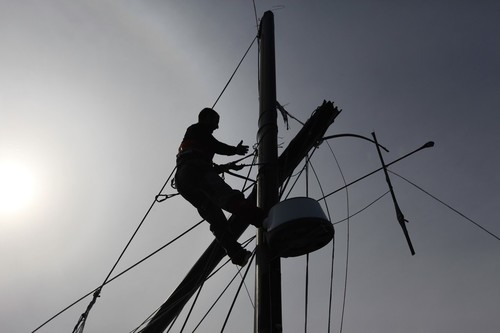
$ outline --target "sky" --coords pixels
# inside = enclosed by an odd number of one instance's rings
[[[378,141],[391,151],[383,156],[388,163],[432,140],[436,144],[390,167],[393,186],[417,255],[411,257],[388,194],[348,220],[388,190],[383,173],[377,173],[329,197],[326,204],[336,231],[335,242],[309,255],[308,332],[327,332],[332,246],[334,250],[333,302],[331,332],[500,332],[500,253],[498,207],[500,200],[499,111],[500,107],[500,3],[496,1],[435,0],[431,1],[254,1],[258,20],[269,9],[275,14],[277,98],[290,114],[304,122],[323,100],[332,100],[342,111],[326,135],[349,133],[370,137],[375,131]],[[213,105],[258,30],[252,1],[149,0],[131,1],[0,0],[0,263],[0,331],[28,333],[102,283],[175,166],[175,154],[187,126],[195,122],[200,109]],[[104,287],[86,322],[85,332],[130,332],[140,325],[170,294],[213,239],[206,222],[158,254]],[[241,140],[251,146],[255,145],[258,114],[258,48],[254,45],[215,108],[222,117],[215,137],[234,146]],[[329,193],[381,166],[375,146],[355,138],[338,138],[320,146],[311,160],[325,193]],[[121,272],[200,221],[195,209],[179,196],[156,203],[112,275]],[[302,257],[282,259],[283,331],[304,332],[306,259]],[[226,327],[226,332],[253,332],[253,267],[248,278]],[[191,331],[237,271],[229,264],[207,282],[185,331]],[[88,297],[43,326],[38,332],[70,332],[90,301]],[[220,331],[238,283],[231,286],[200,331]],[[323,197],[312,172],[307,190],[302,178],[289,196]],[[302,126],[292,119],[288,130],[279,117],[279,143],[284,148]],[[226,182],[239,189],[243,181],[226,175]],[[256,230],[251,226],[240,240],[252,237]],[[223,156],[215,161],[222,163],[232,160]],[[162,193],[176,192],[168,185]],[[425,192],[396,175],[405,177]],[[179,332],[183,319],[173,328]]]

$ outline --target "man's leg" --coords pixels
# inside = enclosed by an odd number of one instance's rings
[[[251,224],[257,227],[261,227],[263,221],[266,216],[265,212],[247,199],[244,196],[240,191],[232,189],[221,177],[214,172],[210,172],[205,175],[204,179],[205,181],[201,189],[206,193],[208,198],[216,205],[221,208],[244,219],[246,223]]]
[[[222,210],[209,202],[208,202],[197,210],[203,218],[210,224],[210,229],[219,243],[223,247],[233,263],[240,266],[245,266],[252,253],[242,248],[242,246],[237,241],[235,237],[230,231],[228,222]]]
[[[209,199],[208,193],[196,186],[195,181],[199,187],[201,182],[204,185],[199,173],[195,169],[188,166],[181,166],[178,170],[176,176],[177,189],[182,196],[198,209],[199,214],[210,224],[210,229],[221,246],[223,247],[233,263],[242,266],[246,264],[251,254],[242,248],[230,231],[228,222],[221,209],[214,205]]]
[[[260,208],[245,198],[236,197],[232,200],[231,200],[227,206],[226,210],[242,218],[246,223],[251,224],[258,228],[261,227],[266,215],[263,209]]]

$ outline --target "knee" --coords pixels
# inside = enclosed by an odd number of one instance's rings
[[[218,228],[219,226],[223,226],[227,224],[227,220],[224,214],[221,209],[215,206],[209,202],[205,203],[207,204],[198,207],[198,211],[201,217],[203,217],[211,226],[211,231],[213,226],[213,228]]]
[[[224,208],[226,210],[231,213],[236,214],[237,214],[238,211],[240,206],[241,206],[242,202],[246,201],[244,196],[241,192],[237,190],[233,190],[231,195],[228,199]]]
[[[264,220],[267,214],[264,210],[258,207],[247,199],[242,199],[244,200],[239,200],[235,202],[233,209],[234,209],[233,213],[239,216],[245,220],[249,223],[257,227],[261,227]]]

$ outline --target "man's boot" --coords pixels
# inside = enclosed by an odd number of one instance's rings
[[[228,256],[230,257],[232,263],[236,265],[244,267],[248,262],[252,255],[252,253],[251,252],[240,247],[241,248],[234,251],[228,252]]]
[[[218,238],[219,242],[225,250],[230,259],[233,264],[240,266],[245,266],[248,262],[251,257],[252,253],[250,251],[246,250],[232,237],[226,233],[220,239]]]
[[[211,205],[207,205],[203,209],[199,209],[200,215],[206,219],[210,224],[210,229],[221,246],[223,247],[233,263],[240,266],[245,266],[251,256],[252,253],[242,248],[233,234],[231,233],[228,222],[221,209]]]

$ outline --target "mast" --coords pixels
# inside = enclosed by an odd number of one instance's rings
[[[267,11],[261,20],[260,33],[260,71],[259,94],[260,98],[259,111],[259,126],[257,138],[258,142],[259,171],[257,182],[257,205],[267,211],[279,201],[277,157],[277,135],[276,84],[275,57],[274,32],[274,19],[272,11]],[[282,332],[281,283],[281,265],[279,257],[273,259],[265,237],[266,231],[260,227],[257,231],[256,266],[256,285],[255,294],[256,304],[254,320],[254,332],[259,333],[275,333]]]

